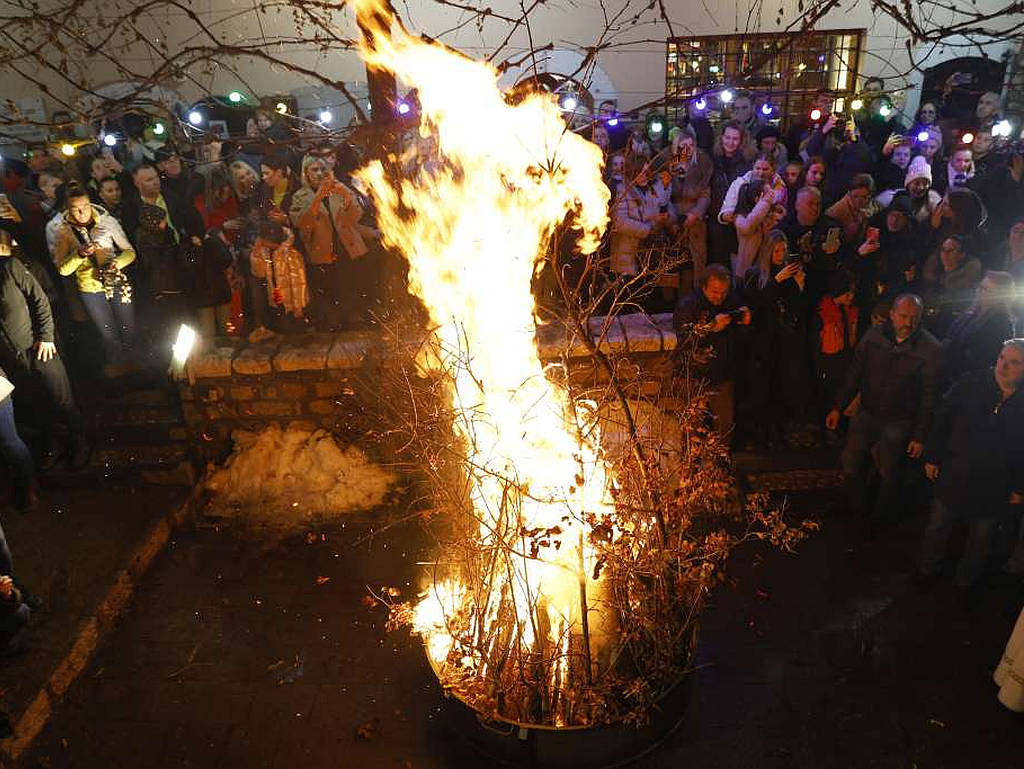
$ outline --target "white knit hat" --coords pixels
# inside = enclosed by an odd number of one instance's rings
[[[905,179],[904,187],[909,187],[910,183],[916,179],[926,179],[930,184],[932,180],[931,166],[923,155],[919,155],[914,157],[908,167]]]

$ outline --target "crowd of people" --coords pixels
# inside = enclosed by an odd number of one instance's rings
[[[13,506],[26,513],[38,504],[38,473],[63,464],[75,471],[89,462],[90,450],[72,388],[116,379],[120,387],[166,372],[173,338],[182,322],[192,325],[203,338],[231,334],[257,343],[279,334],[363,328],[377,309],[382,253],[367,200],[352,186],[349,176],[359,162],[350,144],[329,142],[322,132],[292,132],[264,112],[245,141],[189,141],[183,132],[155,144],[134,136],[112,148],[99,142],[70,157],[50,146],[32,149],[25,160],[0,158],[0,434],[0,447],[13,489]],[[18,648],[9,643],[38,599],[17,583],[6,542],[0,530],[0,655]]]
[[[869,91],[864,112],[852,120],[831,111],[831,95],[819,94],[820,120],[791,127],[784,138],[776,126],[756,124],[747,94],[737,96],[734,113],[712,137],[695,114],[672,129],[671,145],[660,154],[636,131],[608,161],[612,230],[609,266],[614,278],[642,288],[629,299],[650,313],[672,308],[680,349],[690,351],[689,369],[706,387],[710,420],[737,447],[772,449],[811,437],[814,443],[839,447],[848,503],[876,533],[904,503],[916,477],[932,481],[931,514],[919,563],[922,586],[939,574],[955,521],[969,519],[970,534],[955,582],[973,591],[997,559],[1024,573],[1024,545],[1011,552],[1024,507],[1024,342],[1016,336],[1024,317],[1024,144],[992,130],[1000,118],[998,95],[981,94],[974,115],[947,115],[942,103],[924,102],[910,127],[878,109]],[[666,252],[691,265],[675,300],[636,279]],[[1011,527],[1014,537],[996,536]]]
[[[833,445],[848,419],[843,464],[855,504],[867,508],[865,468],[872,465],[881,480],[876,509],[890,508],[905,457],[922,462],[937,486],[921,574],[933,574],[978,462],[985,470],[992,508],[1012,502],[1019,512],[1024,474],[1020,396],[1024,347],[1013,337],[1022,317],[1019,286],[1024,285],[1024,148],[1002,134],[999,95],[980,94],[973,114],[957,113],[946,97],[922,103],[910,126],[889,109],[883,82],[873,77],[864,84],[864,108],[856,114],[835,112],[833,94],[819,92],[809,119],[781,127],[765,119],[751,94],[739,92],[715,125],[693,103],[678,123],[655,138],[604,103],[585,132],[603,151],[612,207],[600,279],[639,287],[619,296],[647,313],[673,309],[681,346],[693,348],[697,375],[705,382],[716,428],[740,444],[779,447],[795,426],[821,425],[820,441]],[[36,504],[36,467],[83,466],[88,449],[63,356],[85,348],[92,336],[106,378],[163,363],[177,326],[188,321],[204,336],[235,335],[257,342],[277,334],[362,327],[380,299],[384,256],[369,204],[349,177],[360,162],[353,148],[312,132],[288,130],[264,110],[244,141],[192,140],[178,130],[157,143],[131,140],[66,156],[53,148],[34,149],[23,162],[4,158],[0,167],[0,395],[0,448],[11,470],[16,506],[26,511]],[[984,513],[973,530],[962,581],[974,582],[991,548],[994,514]],[[33,453],[20,438],[6,381],[31,408],[41,439]],[[674,283],[635,280],[647,271],[684,263]],[[0,601],[18,591],[0,583]],[[1024,569],[1024,548],[1010,562]]]

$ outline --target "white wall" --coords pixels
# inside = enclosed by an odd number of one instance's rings
[[[623,110],[664,95],[665,40],[669,35],[669,27],[647,8],[647,0],[606,0],[611,15],[625,8],[613,37],[616,47],[600,54],[598,92],[613,89]],[[606,26],[599,0],[549,0],[533,12],[529,31],[520,27],[497,59],[514,58],[530,50],[531,34],[534,47],[552,43],[559,49],[552,57],[558,62],[579,57],[581,48],[596,43]],[[921,80],[913,72],[905,45],[906,34],[886,17],[872,12],[869,0],[848,0],[817,23],[816,29],[864,28],[868,32],[861,62],[861,74],[884,76],[892,88]],[[675,32],[679,36],[782,30],[800,16],[796,0],[783,0],[764,4],[763,15],[746,22],[753,0],[664,0]],[[429,34],[476,57],[489,56],[508,32],[508,24],[491,19],[478,28],[467,13],[423,0],[395,3],[410,30]],[[326,90],[320,95],[307,79],[260,61],[239,61],[235,73],[219,66],[207,72],[197,67],[172,86],[189,98],[208,93],[223,94],[246,82],[265,95],[303,88],[303,101],[311,106],[320,96],[326,105],[338,98]],[[296,34],[288,13],[264,19],[262,31],[253,13],[233,0],[193,0],[190,5],[214,30],[225,30],[230,40],[259,39]],[[319,52],[296,50],[281,53],[297,64],[354,84],[366,80],[360,63],[352,51],[338,50]],[[171,49],[193,39],[191,25],[182,17],[169,14],[160,20],[154,36],[165,37]],[[519,16],[519,0],[475,0],[500,15]],[[4,96],[34,95],[39,90],[4,74]],[[119,79],[110,67],[99,61],[86,63],[89,74],[97,83]],[[930,56],[915,63],[926,68],[944,59],[962,55],[962,49],[930,48]],[[121,58],[129,67],[146,67],[149,53],[141,49]],[[338,34],[354,38],[356,31],[346,12],[336,16]],[[1001,7],[1004,0],[977,0],[978,9]],[[54,82],[53,94],[70,97],[71,87]],[[908,92],[908,108],[916,103],[916,94]],[[774,17],[781,4],[783,11],[781,24]],[[925,47],[917,48],[915,56],[922,56]]]

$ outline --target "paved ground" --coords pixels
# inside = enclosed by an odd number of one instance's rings
[[[380,611],[362,605],[369,586],[409,588],[424,550],[414,526],[397,527],[369,539],[370,525],[355,522],[308,539],[205,526],[179,536],[145,576],[129,611],[22,762],[25,767],[405,767],[481,767],[490,763],[468,755],[443,728],[437,689],[419,647],[403,633],[385,634]],[[875,543],[863,540],[858,528],[830,510],[834,492],[806,492],[795,504],[821,514],[825,529],[793,556],[752,547],[736,558],[730,573],[734,584],[721,588],[703,623],[692,694],[682,727],[636,766],[729,769],[733,767],[900,767],[985,769],[1022,766],[1024,722],[998,706],[990,676],[1023,598],[1020,582],[1002,579],[971,614],[958,607],[948,585],[922,598],[914,591],[906,571],[906,554],[915,547],[922,520],[910,519]]]
[[[13,553],[15,569],[20,580],[45,600],[44,608],[34,614],[26,636],[33,649],[29,655],[0,661],[0,709],[16,720],[70,648],[82,619],[95,613],[96,606],[111,585],[117,572],[127,565],[125,561],[153,523],[181,504],[189,490],[185,489],[110,483],[90,479],[90,488],[65,486],[59,489],[43,489],[39,508],[25,516],[8,508],[0,513],[3,528]]]

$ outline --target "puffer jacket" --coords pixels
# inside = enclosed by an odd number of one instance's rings
[[[51,256],[61,276],[76,276],[79,291],[83,293],[99,293],[104,290],[94,257],[82,257],[78,251],[79,247],[90,241],[99,245],[101,255],[105,258],[112,258],[118,267],[122,269],[136,260],[136,253],[119,222],[102,207],[93,203],[92,208],[93,217],[89,224],[83,226],[70,222],[67,211],[56,216],[51,230],[48,226],[47,237],[51,252]]]
[[[610,270],[617,274],[634,275],[638,274],[637,254],[641,241],[649,235],[653,224],[646,219],[646,202],[644,194],[631,184],[623,184],[620,188],[613,209],[610,248]]]

